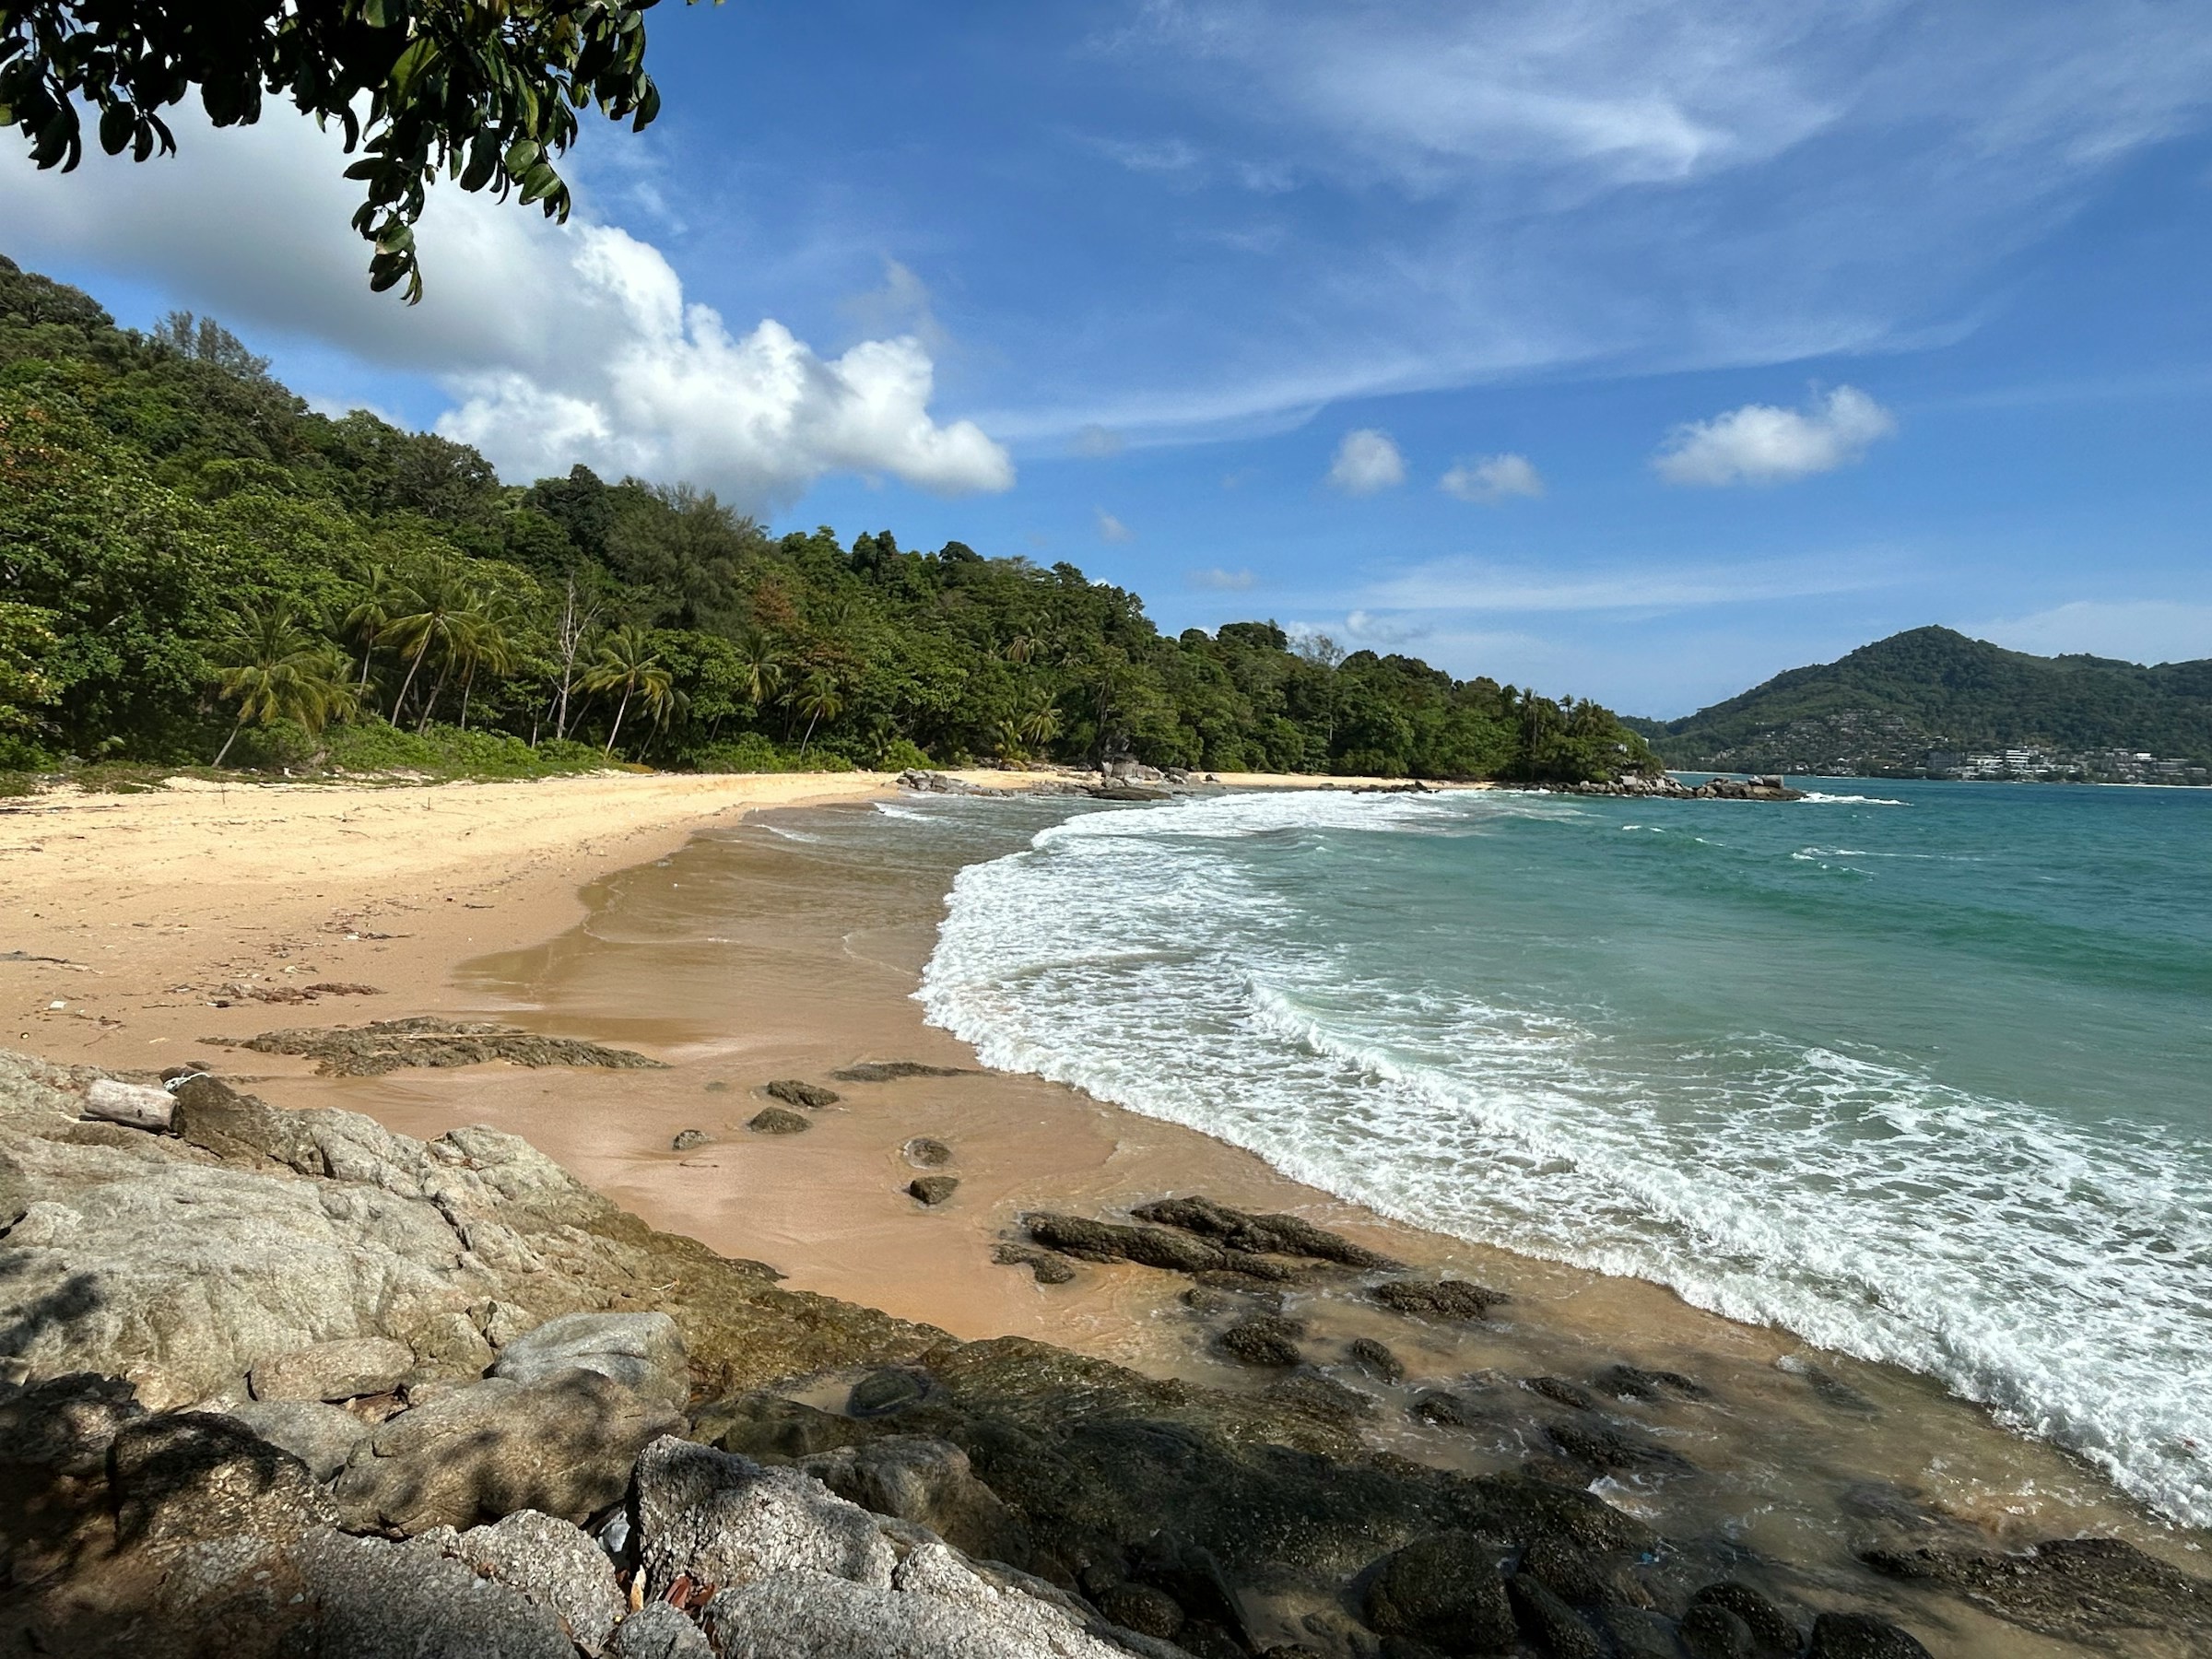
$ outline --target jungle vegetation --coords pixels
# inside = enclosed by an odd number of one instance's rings
[[[586,469],[512,487],[474,449],[357,412],[335,418],[311,411],[220,324],[179,313],[150,333],[123,329],[88,296],[0,260],[0,765],[21,769],[110,759],[357,771],[415,769],[513,774],[615,762],[721,771],[1135,757],[1152,765],[1443,778],[1586,779],[1655,764],[1642,741],[1599,705],[1449,675],[1409,656],[1340,650],[1261,620],[1163,636],[1135,595],[1065,564],[984,557],[958,541],[923,552],[879,530],[842,543],[828,527],[779,535],[690,485],[603,479]]]

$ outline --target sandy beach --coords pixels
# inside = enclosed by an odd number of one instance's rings
[[[51,795],[0,808],[0,877],[10,897],[0,972],[8,1038],[36,1053],[126,1070],[203,1061],[284,1106],[346,1106],[418,1137],[477,1122],[513,1131],[653,1224],[778,1268],[792,1283],[970,1336],[1030,1335],[1164,1374],[1239,1387],[1250,1375],[1210,1347],[1211,1326],[1178,1277],[1125,1265],[1085,1265],[1071,1285],[1045,1286],[992,1256],[1033,1208],[1109,1217],[1171,1192],[1304,1217],[1417,1266],[1463,1275],[1512,1294],[1509,1312],[1463,1334],[1423,1328],[1345,1299],[1294,1293],[1289,1307],[1321,1339],[1388,1338],[1420,1380],[1577,1376],[1619,1362],[1697,1377],[1710,1400],[1653,1422],[1708,1477],[1657,1496],[1623,1487],[1614,1500],[1667,1527],[1724,1534],[1818,1578],[1909,1512],[2010,1537],[2100,1530],[2186,1559],[2189,1547],[2082,1465],[1902,1371],[1809,1352],[1788,1332],[1733,1324],[1640,1281],[1608,1278],[1407,1229],[1280,1176],[1248,1153],[1032,1077],[986,1072],[911,1000],[952,870],[904,854],[858,871],[808,847],[807,814],[866,812],[896,782],[859,773],[727,778],[629,776],[418,788],[188,786],[124,796]],[[275,1030],[435,1012],[641,1050],[666,1069],[614,1073],[496,1066],[326,1078],[303,1062],[206,1044]],[[1394,1451],[1476,1470],[1512,1466],[1531,1451],[1509,1428],[1443,1429],[1401,1415],[1375,1431]],[[837,1091],[804,1135],[748,1132],[766,1082],[787,1077]],[[941,1207],[916,1203],[903,1146],[915,1135],[948,1144],[960,1189]],[[2076,1651],[1962,1612],[1953,1653],[2030,1655]],[[888,1059],[943,1068],[944,1075],[844,1082],[836,1071]]]

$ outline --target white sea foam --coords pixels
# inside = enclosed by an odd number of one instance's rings
[[[877,812],[892,818],[921,822],[933,822],[936,821],[931,814],[917,808],[891,802],[878,801],[873,804]]]
[[[1908,804],[1904,800],[1857,794],[1841,794],[1818,792],[1805,792],[1802,797],[1802,804],[1831,805],[1836,804],[1851,804],[1900,806]]]
[[[1581,810],[1555,797],[1498,794],[1441,799],[1324,794],[1241,796],[1080,817],[1045,830],[1027,851],[960,872],[920,994],[931,1020],[973,1043],[988,1065],[1041,1074],[1254,1150],[1287,1173],[1420,1225],[1670,1286],[1693,1302],[1738,1319],[1785,1325],[1823,1347],[1922,1370],[1991,1407],[2007,1423],[2075,1447],[2138,1495],[2194,1525],[2212,1522],[2212,1408],[2202,1361],[2212,1335],[2212,1227],[2203,1156],[2145,1126],[2088,1133],[2028,1105],[1943,1087],[1906,1066],[1753,1031],[1699,1047],[1617,1041],[1576,1009],[1492,1005],[1442,983],[1361,979],[1252,872],[1248,853],[1327,833],[1485,835],[1504,816],[1568,818]]]

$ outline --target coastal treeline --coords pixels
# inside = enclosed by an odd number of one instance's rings
[[[498,772],[624,762],[723,771],[1132,756],[1153,765],[1453,778],[1591,779],[1653,765],[1643,741],[1599,705],[1449,675],[1407,656],[1350,652],[1257,621],[1163,636],[1135,595],[1064,564],[982,556],[956,540],[932,551],[902,547],[888,530],[841,542],[827,528],[776,535],[700,488],[601,478],[583,467],[524,488],[505,485],[474,449],[358,411],[336,418],[315,413],[267,374],[267,364],[213,320],[177,313],[150,334],[121,329],[90,297],[0,260],[0,766],[103,759],[360,769],[439,765]]]

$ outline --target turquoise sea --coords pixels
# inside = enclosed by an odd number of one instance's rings
[[[1240,795],[1077,812],[1042,808],[959,877],[920,994],[930,1016],[1002,1067],[1037,1072],[1251,1148],[1293,1176],[1427,1228],[1669,1286],[1697,1304],[1935,1376],[2019,1429],[2069,1445],[2176,1520],[2212,1524],[2212,792],[1842,781],[1818,782],[1805,803],[1641,802],[1497,792],[1428,797],[1319,793]],[[974,835],[987,805],[1003,837],[1007,802],[888,806]]]

